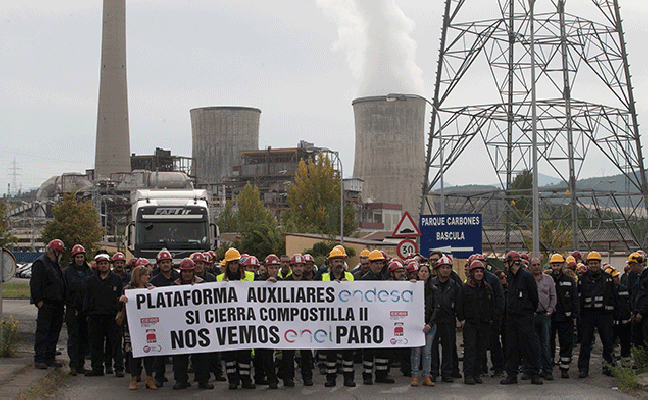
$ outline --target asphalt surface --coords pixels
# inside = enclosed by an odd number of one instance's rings
[[[333,388],[324,388],[324,377],[315,371],[314,387],[304,387],[301,381],[299,371],[296,371],[296,387],[286,388],[280,385],[278,390],[271,390],[264,386],[259,386],[254,390],[229,390],[226,382],[213,382],[216,387],[212,390],[200,390],[194,382],[191,388],[178,391],[173,389],[173,376],[170,365],[167,366],[167,376],[169,380],[164,387],[157,390],[145,390],[143,382],[138,384],[138,390],[132,391],[128,390],[129,377],[117,378],[113,375],[98,377],[77,376],[70,379],[65,387],[61,387],[54,396],[63,399],[94,399],[181,397],[193,397],[254,398],[273,399],[315,396],[319,398],[354,399],[428,398],[432,396],[440,398],[480,398],[491,399],[514,398],[540,398],[591,399],[634,398],[615,389],[613,379],[601,374],[601,341],[597,338],[591,362],[590,375],[587,379],[578,379],[576,365],[578,346],[574,351],[571,373],[571,379],[560,379],[557,367],[554,371],[555,380],[546,382],[542,385],[532,385],[526,381],[522,381],[517,385],[504,386],[499,384],[499,378],[484,378],[484,384],[469,386],[463,384],[463,379],[459,379],[454,383],[437,382],[435,387],[410,387],[411,378],[402,376],[398,369],[393,369],[391,374],[396,380],[395,384],[375,384],[371,386],[363,385],[361,375],[361,364],[356,364],[356,388],[349,388],[342,386],[342,378],[338,377],[337,386]],[[21,332],[19,344],[26,361],[33,359],[33,334],[35,327],[36,308],[24,300],[3,300],[3,316],[13,315],[20,322]],[[64,325],[59,342],[59,347],[63,352],[59,359],[66,361],[65,346],[67,333]],[[35,373],[39,370],[29,369],[26,373]],[[68,370],[67,366],[63,366],[64,371]],[[458,343],[462,342],[459,334]]]

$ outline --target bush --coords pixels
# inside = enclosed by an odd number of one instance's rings
[[[8,320],[2,320],[1,325],[3,342],[0,348],[0,357],[16,357],[17,341],[19,330],[19,326],[18,321],[14,320],[13,316],[10,316]]]
[[[632,351],[632,356],[635,369],[634,369],[631,363],[619,363],[615,366],[608,366],[610,369],[618,387],[626,391],[635,391],[639,389],[639,385],[636,379],[637,376],[648,371],[648,351],[641,346],[633,346]]]

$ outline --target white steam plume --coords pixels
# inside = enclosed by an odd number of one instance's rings
[[[348,63],[353,74],[358,80],[359,96],[385,94],[393,92],[423,94],[424,84],[421,70],[415,62],[416,42],[409,36],[415,25],[392,0],[317,0],[317,4],[323,9],[325,13],[336,21],[338,28],[338,39],[334,44],[334,51],[342,50],[346,52]]]

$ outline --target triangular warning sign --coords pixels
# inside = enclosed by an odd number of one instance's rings
[[[406,211],[398,224],[393,232],[391,236],[394,237],[418,237],[422,235],[419,229],[408,212]]]

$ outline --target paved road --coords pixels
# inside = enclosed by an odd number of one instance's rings
[[[634,398],[611,388],[612,380],[609,378],[595,383],[593,377],[586,380],[571,379],[553,381],[540,386],[523,383],[513,386],[503,386],[494,378],[486,378],[483,385],[467,386],[460,383],[437,383],[435,387],[409,387],[409,378],[398,376],[396,384],[367,386],[360,384],[354,388],[347,388],[340,385],[334,388],[323,387],[324,378],[320,376],[315,377],[315,386],[308,388],[301,386],[301,382],[297,382],[295,388],[285,388],[281,387],[277,390],[270,390],[264,387],[253,390],[243,390],[229,391],[225,382],[217,382],[215,390],[199,390],[195,383],[190,389],[175,391],[166,386],[155,391],[145,390],[140,386],[137,391],[128,391],[128,378],[116,378],[112,376],[94,378],[78,377],[72,379],[68,387],[59,391],[57,397],[68,399],[95,398],[128,398],[189,397],[260,398],[280,399],[290,397],[309,397],[347,399],[370,398],[374,399],[385,398],[424,398],[428,399],[432,396],[440,398],[482,398],[491,399],[514,398],[534,398],[547,397],[571,399],[590,399]],[[356,364],[356,382],[361,369]]]
[[[600,370],[601,361],[600,344],[598,339],[592,359],[591,376],[584,380],[576,379],[575,358],[572,369],[572,379],[566,380],[558,378],[541,386],[530,385],[526,380],[515,386],[501,386],[498,379],[485,377],[483,385],[467,386],[457,382],[452,384],[437,382],[436,387],[409,387],[410,377],[396,376],[397,370],[392,374],[396,379],[396,384],[366,386],[361,384],[360,364],[356,364],[356,388],[346,388],[341,385],[341,377],[338,377],[338,386],[334,388],[324,388],[324,376],[315,374],[315,386],[308,388],[301,385],[301,380],[297,378],[295,388],[285,388],[281,387],[277,390],[270,390],[265,386],[261,386],[255,390],[243,390],[229,391],[225,382],[214,382],[217,387],[213,390],[199,390],[195,383],[191,388],[180,391],[172,390],[173,379],[171,370],[167,368],[167,376],[170,382],[157,391],[145,390],[141,382],[137,391],[128,391],[129,378],[117,378],[112,375],[91,378],[80,376],[71,378],[67,386],[58,391],[56,398],[70,399],[187,397],[206,397],[284,399],[288,397],[308,397],[349,399],[366,398],[427,398],[431,396],[443,398],[484,398],[488,399],[556,397],[570,399],[584,399],[634,398],[612,388],[614,384],[612,378],[601,375]],[[29,354],[27,357],[33,357],[33,336],[36,312],[34,307],[24,300],[4,300],[3,306],[5,316],[12,315],[21,322],[21,349]],[[64,349],[67,335],[64,325],[58,347]],[[66,359],[64,351],[60,359]]]

